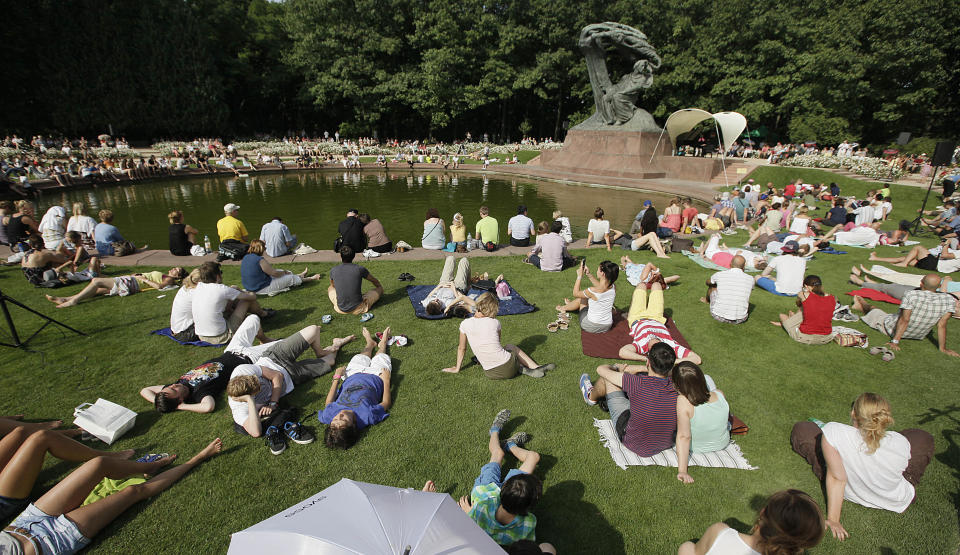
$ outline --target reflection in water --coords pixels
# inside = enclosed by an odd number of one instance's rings
[[[458,174],[454,172],[418,174],[407,171],[386,170],[375,172],[318,172],[275,174],[260,177],[255,173],[246,178],[204,177],[78,190],[65,189],[45,192],[39,204],[41,215],[50,205],[61,204],[69,213],[72,201],[84,202],[90,215],[106,207],[115,213],[114,223],[128,239],[162,248],[168,244],[166,214],[175,209],[183,210],[186,222],[208,235],[216,244],[216,221],[221,218],[223,205],[232,201],[240,206],[240,216],[254,239],[262,225],[274,217],[281,216],[302,241],[321,249],[330,249],[336,235],[337,223],[343,219],[347,209],[355,207],[382,221],[390,238],[395,242],[402,239],[418,247],[422,233],[422,222],[427,209],[435,206],[448,224],[454,212],[462,212],[469,230],[473,231],[480,205],[487,205],[500,224],[502,241],[506,241],[506,222],[516,213],[517,205],[525,204],[534,223],[551,220],[553,210],[559,209],[570,218],[576,238],[585,236],[587,224],[597,206],[602,207],[613,228],[627,230],[644,199],[651,199],[660,212],[667,204],[668,196],[640,191],[581,186],[535,180]]]

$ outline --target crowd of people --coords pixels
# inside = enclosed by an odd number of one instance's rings
[[[60,309],[100,296],[122,296],[179,285],[170,310],[170,333],[178,341],[226,345],[223,351],[167,384],[143,387],[140,395],[160,412],[211,413],[223,391],[237,434],[263,438],[272,455],[280,455],[291,443],[307,445],[316,439],[282,398],[297,386],[332,373],[332,381],[317,421],[324,425],[323,444],[332,449],[349,449],[362,437],[360,432],[385,420],[393,404],[391,345],[400,344],[388,325],[377,336],[361,326],[362,350],[343,365],[336,362],[343,347],[356,339],[354,334],[325,341],[315,324],[275,341],[264,327],[276,312],[259,304],[258,295],[275,295],[322,275],[276,269],[269,260],[295,250],[298,240],[278,216],[263,225],[259,237],[252,240],[235,203],[227,203],[216,226],[221,251],[240,261],[241,286],[225,285],[219,262],[111,277],[100,276],[103,259],[129,248],[108,210],[100,210],[98,224],[75,202],[69,220],[63,207],[53,206],[38,222],[31,201],[0,202],[1,236],[30,283],[89,282],[74,296],[46,296]],[[531,249],[523,261],[547,273],[576,268],[571,294],[556,305],[557,319],[548,330],[567,329],[573,312],[584,334],[610,334],[617,317],[628,321],[619,357],[636,364],[606,364],[580,376],[579,389],[585,404],[607,411],[623,446],[642,457],[675,448],[678,459],[677,481],[691,484],[690,455],[723,450],[729,445],[731,401],[702,368],[703,358],[671,334],[666,315],[666,292],[681,276],[664,276],[654,263],[637,264],[628,256],[591,267],[568,252],[573,238],[569,219],[559,210],[537,224],[522,204],[506,222],[506,237],[488,206],[481,206],[471,229],[459,212],[448,223],[435,207],[426,211],[420,248],[449,251],[436,286],[422,302],[427,315],[461,317],[454,365],[440,370],[457,375],[468,365],[467,347],[487,379],[544,378],[557,364],[536,362],[531,353],[502,341],[499,311],[505,281],[472,272],[469,258],[455,255],[474,249],[495,250],[505,245]],[[837,298],[827,293],[821,276],[806,272],[807,256],[840,245],[904,244],[910,237],[909,225],[891,232],[879,231],[893,209],[890,189],[871,191],[863,198],[842,197],[836,184],[809,185],[798,181],[780,189],[751,182],[719,195],[707,211],[699,211],[688,197],[671,199],[661,213],[647,200],[626,233],[612,228],[599,206],[588,224],[586,247],[651,251],[655,258],[670,258],[673,243],[704,235],[701,245],[686,251],[719,268],[706,280],[705,313],[721,324],[740,325],[749,320],[753,286],[779,296],[795,297],[796,308],[773,322],[800,344],[821,345],[834,341]],[[892,409],[883,396],[865,392],[853,401],[849,424],[799,422],[789,441],[825,485],[825,511],[803,491],[785,490],[771,496],[748,534],[719,523],[709,526],[699,541],[682,544],[678,553],[797,553],[818,544],[827,529],[840,541],[849,535],[840,518],[843,500],[902,513],[910,505],[933,450],[933,436],[922,430],[891,431]],[[130,452],[96,452],[70,439],[71,432],[1,418],[0,497],[7,517],[19,516],[0,536],[0,546],[55,553],[81,547],[108,522],[136,502],[169,487],[181,475],[221,449],[218,439],[188,462],[96,503],[101,514],[62,500],[80,495],[101,478],[158,472],[171,458],[129,462]],[[917,246],[905,256],[870,259],[931,272],[923,276],[851,269],[851,281],[897,296],[901,309],[892,315],[854,296],[853,311],[861,313],[863,323],[890,338],[881,351],[887,361],[904,340],[925,339],[935,327],[939,352],[957,357],[946,343],[948,320],[960,312],[956,283],[940,274],[960,270],[957,206],[952,201],[923,221],[944,240],[935,250]],[[460,506],[480,527],[511,553],[556,552],[552,545],[535,543],[536,518],[532,513],[544,487],[534,473],[541,456],[526,447],[531,438],[521,431],[504,441],[499,435],[511,412],[498,412],[489,431],[489,460]],[[337,251],[342,262],[329,271],[328,295],[332,311],[369,321],[384,295],[383,283],[354,257],[392,252],[397,249],[380,220],[351,207],[338,225]],[[38,469],[45,454],[84,464],[76,470],[85,480],[68,479],[28,507],[24,485],[37,474],[12,463],[22,457]],[[198,244],[200,233],[176,210],[169,214],[170,252],[177,255],[205,254],[210,246]],[[621,273],[633,288],[628,312],[619,316],[613,305]],[[739,229],[751,232],[743,247],[727,247],[722,240]],[[502,474],[507,453],[517,459],[520,468]],[[471,298],[470,287],[482,282],[489,292]],[[69,495],[53,495],[62,486]]]

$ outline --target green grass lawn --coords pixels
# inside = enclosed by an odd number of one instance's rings
[[[136,427],[111,448],[136,448],[139,454],[164,451],[189,456],[214,437],[224,437],[224,453],[193,472],[167,492],[136,507],[95,539],[91,549],[104,552],[224,553],[231,535],[345,478],[419,489],[428,478],[454,497],[466,494],[487,456],[487,428],[499,408],[512,408],[514,417],[504,433],[526,430],[534,437],[529,447],[544,455],[536,473],[544,480],[544,497],[536,509],[538,539],[554,543],[561,553],[671,553],[684,540],[698,537],[712,522],[724,521],[746,532],[765,496],[783,488],[802,488],[823,504],[821,488],[803,460],[790,450],[789,435],[793,422],[810,418],[847,422],[851,401],[864,390],[886,395],[893,407],[896,428],[921,427],[936,436],[936,454],[920,485],[915,503],[903,515],[845,503],[842,520],[852,537],[841,543],[828,536],[815,553],[949,553],[958,547],[958,487],[960,415],[955,383],[959,362],[938,352],[932,341],[905,341],[898,357],[887,364],[857,348],[800,346],[768,322],[794,307],[793,300],[754,290],[750,320],[739,326],[718,324],[698,301],[710,272],[677,254],[661,265],[665,275],[679,273],[683,279],[666,293],[667,308],[730,402],[733,412],[750,426],[750,433],[736,439],[756,471],[690,468],[695,484],[678,483],[675,469],[658,467],[618,469],[601,445],[591,420],[605,414],[584,404],[577,388],[577,377],[605,361],[582,356],[576,323],[567,331],[548,333],[545,326],[555,317],[554,305],[571,292],[575,273],[544,274],[512,257],[475,259],[473,270],[504,274],[513,286],[540,309],[527,315],[502,317],[504,341],[518,344],[540,363],[555,362],[559,367],[542,379],[486,380],[477,366],[468,366],[458,376],[439,372],[455,362],[458,321],[417,320],[397,274],[409,271],[420,285],[436,282],[441,263],[405,261],[394,255],[364,263],[386,286],[386,296],[375,308],[371,331],[388,326],[412,338],[412,345],[395,349],[394,405],[388,420],[372,428],[349,452],[331,452],[320,444],[292,445],[281,456],[272,456],[261,441],[235,435],[224,398],[212,415],[178,413],[161,417],[137,395],[142,386],[164,383],[221,351],[211,348],[184,347],[147,332],[167,325],[173,293],[146,292],[127,298],[99,298],[72,309],[57,310],[11,266],[0,269],[2,292],[90,334],[83,338],[50,326],[29,345],[32,351],[0,350],[0,413],[26,412],[29,419],[70,419],[74,406],[103,397],[140,411]],[[281,312],[266,324],[270,336],[283,337],[331,312],[324,285],[313,283],[261,302]],[[847,248],[847,256],[817,255],[807,269],[822,276],[826,290],[849,304],[847,276],[850,265],[867,261],[867,249]],[[321,408],[331,378],[327,376],[298,388],[287,400],[311,413]],[[895,220],[909,217],[922,196],[922,189],[894,186]],[[33,492],[39,495],[76,466],[50,460]],[[361,332],[358,317],[337,315],[322,333],[329,337]],[[10,309],[21,334],[35,330],[40,321],[16,307]],[[618,260],[623,251],[582,250],[592,267],[604,259]],[[621,276],[616,305],[626,309],[632,290]],[[855,181],[841,183],[844,194],[862,194],[870,184]],[[951,322],[948,346],[960,350],[960,326]],[[225,282],[239,283],[238,267],[226,267]],[[360,351],[358,341],[346,347],[338,362]],[[632,254],[636,262],[652,260],[650,250]],[[731,246],[746,239],[742,232],[725,240]],[[331,264],[315,264],[310,269],[328,274]],[[880,246],[882,253],[897,253],[906,249]],[[869,331],[871,344],[882,343],[879,334]],[[776,170],[797,175],[815,170]],[[314,414],[306,421],[320,430]],[[602,189],[591,189],[583,194],[602,195]]]

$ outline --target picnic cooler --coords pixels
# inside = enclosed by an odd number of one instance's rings
[[[125,407],[99,397],[95,404],[83,403],[74,409],[74,424],[109,445],[133,427],[135,423],[136,413]]]

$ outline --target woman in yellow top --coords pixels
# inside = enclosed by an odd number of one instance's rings
[[[79,301],[97,296],[128,296],[147,289],[162,289],[171,285],[179,284],[187,274],[183,267],[173,267],[166,273],[155,271],[111,278],[107,277],[100,277],[92,279],[82,291],[70,297],[58,297],[46,294],[47,299],[56,304],[58,309],[76,305]]]
[[[466,246],[466,233],[467,231],[464,223],[462,214],[458,212],[454,214],[450,227],[451,237],[451,241],[454,242],[457,248],[461,248],[465,250]]]

